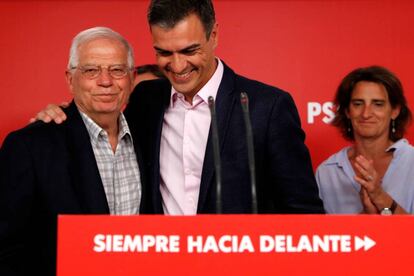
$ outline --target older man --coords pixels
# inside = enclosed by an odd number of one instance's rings
[[[0,275],[54,275],[56,258],[56,226],[58,214],[138,214],[141,200],[141,179],[131,134],[121,110],[128,98],[133,87],[134,76],[133,51],[128,42],[119,34],[108,28],[98,27],[83,31],[76,36],[72,43],[66,77],[70,91],[73,95],[73,102],[64,111],[68,119],[60,125],[37,122],[10,134],[6,139],[0,151]]]

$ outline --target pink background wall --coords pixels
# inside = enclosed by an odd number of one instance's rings
[[[217,55],[240,74],[280,87],[293,95],[301,115],[303,127],[307,134],[307,141],[315,166],[346,144],[335,129],[323,121],[330,117],[329,110],[319,113],[321,106],[328,107],[337,86],[342,77],[356,67],[376,64],[388,67],[398,75],[403,83],[412,110],[414,101],[414,80],[411,67],[414,63],[414,1],[347,1],[343,0],[279,1],[275,0],[259,1],[215,0],[215,5],[219,30],[219,44]],[[135,48],[137,64],[151,63],[155,61],[146,19],[146,10],[149,1],[0,1],[0,78],[1,82],[0,107],[0,144],[10,131],[24,126],[30,117],[49,103],[72,99],[66,87],[64,76],[71,39],[81,30],[98,25],[108,26],[124,35]],[[411,126],[407,136],[409,140],[413,140],[414,134]]]

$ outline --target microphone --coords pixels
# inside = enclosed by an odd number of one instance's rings
[[[217,123],[215,104],[214,98],[210,95],[208,98],[208,104],[210,111],[211,116],[212,136],[213,147],[214,165],[215,169],[216,187],[216,210],[217,214],[222,214],[222,210],[221,181],[221,161],[219,149],[219,143]]]
[[[248,159],[250,174],[251,185],[252,203],[252,213],[257,215],[258,211],[257,201],[256,184],[255,161],[254,153],[254,149],[252,129],[250,118],[249,107],[249,102],[247,94],[245,92],[241,92],[240,97],[241,106],[242,106],[244,120],[245,124],[247,144]]]

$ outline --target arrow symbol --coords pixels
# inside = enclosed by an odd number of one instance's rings
[[[359,249],[364,248],[364,251],[366,251],[370,249],[371,248],[376,245],[376,242],[367,236],[363,236],[365,237],[363,239],[359,238],[361,237],[355,236],[354,243],[355,252],[356,251],[361,250]]]

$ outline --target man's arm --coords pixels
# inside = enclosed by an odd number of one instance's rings
[[[20,275],[18,271],[22,269],[25,265],[24,254],[25,256],[25,245],[24,241],[28,230],[26,225],[30,218],[31,214],[34,191],[34,175],[29,153],[25,144],[16,133],[11,133],[5,140],[0,150],[0,275],[8,276],[9,275]]]
[[[318,187],[314,176],[309,152],[304,142],[305,134],[301,128],[299,115],[293,100],[289,94],[282,92],[274,104],[269,124],[268,137],[268,149],[270,161],[270,172],[272,185],[276,185],[276,191],[281,194],[274,196],[283,201],[282,205],[285,213],[324,213],[323,205],[322,201],[319,197]]]

